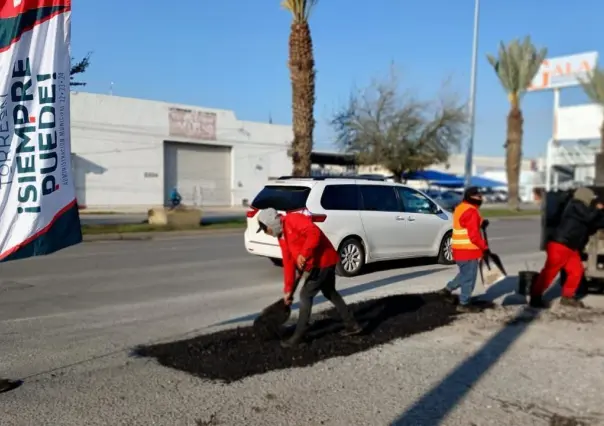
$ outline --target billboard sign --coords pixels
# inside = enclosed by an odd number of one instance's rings
[[[545,59],[542,64],[527,91],[539,91],[562,88],[566,87],[579,86],[581,79],[587,78],[590,72],[596,68],[598,56],[598,52],[588,52],[579,54]]]
[[[0,137],[0,261],[50,254],[82,241],[82,237],[71,164],[70,131],[70,79],[71,57],[70,46],[71,0],[13,0],[0,3]]]
[[[169,108],[169,134],[173,137],[182,137],[186,138],[212,141],[216,140],[216,124],[217,118],[215,113],[202,111],[177,108]]]

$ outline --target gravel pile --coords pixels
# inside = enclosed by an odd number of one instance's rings
[[[187,372],[197,377],[229,383],[258,374],[295,367],[305,367],[330,358],[351,355],[395,340],[450,324],[455,319],[455,307],[448,303],[435,293],[398,295],[364,301],[351,306],[357,319],[366,330],[361,336],[343,337],[338,333],[344,328],[334,308],[316,315],[311,325],[305,344],[298,348],[282,349],[277,339],[267,340],[259,335],[252,326],[242,327],[220,331],[212,334],[201,335],[191,339],[140,347],[133,352],[135,356],[155,358],[163,366]],[[284,332],[285,336],[293,332],[293,325]]]

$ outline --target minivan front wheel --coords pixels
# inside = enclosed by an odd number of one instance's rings
[[[348,238],[340,244],[338,252],[340,259],[336,268],[338,275],[346,277],[352,277],[358,275],[361,271],[365,263],[365,257],[364,248],[361,242],[355,238]]]
[[[442,239],[438,255],[438,264],[450,265],[454,264],[452,249],[452,233],[448,232]]]

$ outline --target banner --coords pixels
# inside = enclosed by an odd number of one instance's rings
[[[0,261],[49,254],[82,241],[82,237],[71,166],[70,143],[70,40],[71,0],[4,0],[0,7]]]

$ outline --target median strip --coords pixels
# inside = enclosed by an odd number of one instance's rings
[[[201,233],[210,231],[243,229],[246,224],[246,219],[242,218],[238,218],[208,223],[201,223],[201,225],[152,225],[147,223],[115,224],[83,224],[81,227],[85,240],[115,239],[150,239],[155,235],[168,233],[179,234]]]
[[[245,228],[246,224],[246,218],[233,218],[205,223],[202,221],[201,225],[153,225],[146,223],[120,223],[98,224],[83,224],[81,228],[83,234],[88,240],[93,239],[98,240],[105,236],[111,239],[126,239],[119,236],[132,235],[127,239],[150,239],[155,234],[169,233],[180,234],[195,233],[207,231],[228,230],[236,230]],[[486,208],[481,210],[483,217],[488,218],[511,218],[534,217],[540,215],[540,210],[527,210],[513,211],[506,209],[490,209]]]

